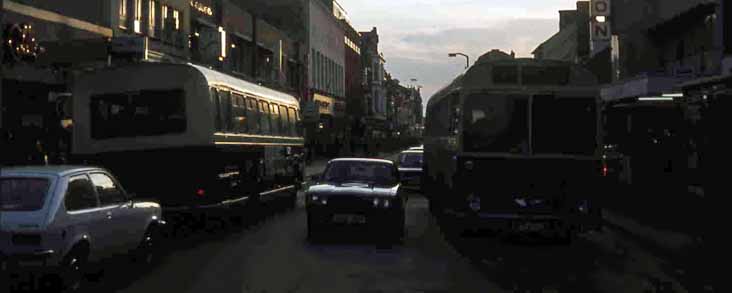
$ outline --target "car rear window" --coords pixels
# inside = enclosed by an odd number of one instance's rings
[[[399,166],[405,168],[421,168],[422,166],[422,154],[420,153],[404,153],[400,155],[399,160]]]
[[[49,189],[49,180],[44,178],[0,178],[0,211],[32,211],[41,209]]]

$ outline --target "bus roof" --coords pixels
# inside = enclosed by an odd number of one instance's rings
[[[562,66],[566,66],[574,74],[570,74],[570,80],[571,84],[564,86],[547,86],[543,89],[552,89],[566,87],[582,87],[595,90],[597,82],[593,74],[586,69],[570,62],[554,60],[541,60],[530,58],[490,58],[490,52],[483,56],[472,66],[464,73],[455,78],[452,82],[433,95],[428,101],[427,108],[444,99],[455,91],[467,90],[481,88],[491,88],[505,90],[527,90],[526,86],[521,84],[499,85],[495,85],[488,81],[490,71],[486,70],[492,66]],[[538,89],[542,86],[533,86]]]
[[[219,85],[231,88],[238,91],[255,95],[281,103],[294,106],[298,106],[299,104],[296,98],[291,95],[264,87],[217,71],[201,66],[189,63],[188,65],[193,67],[201,73],[210,85]]]

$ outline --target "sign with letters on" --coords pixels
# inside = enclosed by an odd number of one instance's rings
[[[609,42],[612,37],[611,27],[609,19],[611,15],[611,0],[592,0],[590,4],[590,16],[591,14],[590,31],[592,41]]]

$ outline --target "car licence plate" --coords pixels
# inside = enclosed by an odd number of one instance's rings
[[[532,232],[544,230],[545,226],[545,224],[544,223],[532,222],[526,222],[522,223],[518,223],[517,228],[519,231],[526,232]]]
[[[337,223],[356,224],[363,224],[367,221],[366,220],[365,216],[360,215],[346,214],[337,214],[333,216],[333,222]]]

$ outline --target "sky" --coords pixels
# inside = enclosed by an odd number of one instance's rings
[[[576,0],[337,0],[346,11],[353,26],[359,31],[370,31],[373,27],[377,27],[380,39],[379,46],[386,58],[386,70],[403,85],[421,85],[424,104],[438,90],[446,85],[465,69],[465,57],[448,58],[448,53],[461,52],[470,56],[471,65],[481,55],[493,49],[499,49],[507,52],[514,51],[518,57],[532,57],[531,52],[540,44],[559,30],[559,10],[570,10],[576,7]],[[417,79],[417,83],[410,80]]]

